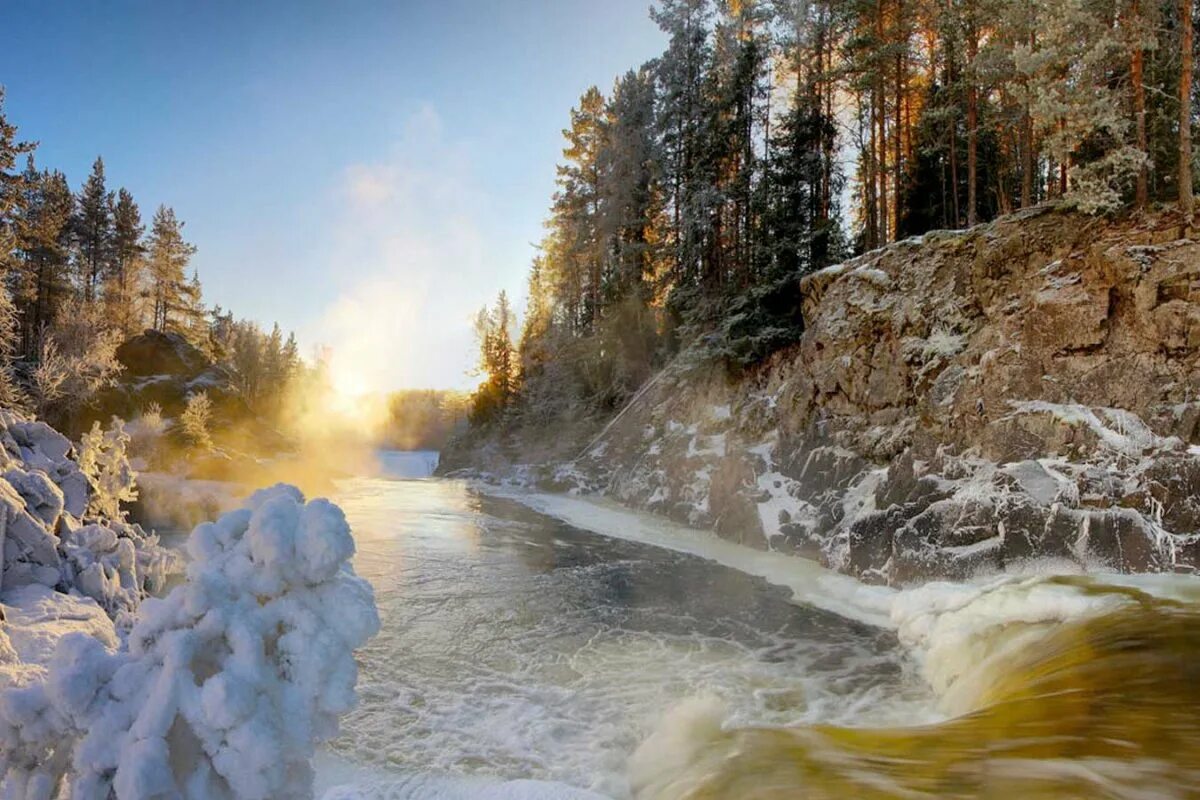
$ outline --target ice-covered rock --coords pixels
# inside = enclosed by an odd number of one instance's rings
[[[379,622],[370,585],[356,576],[349,562],[355,546],[342,511],[324,499],[307,502],[296,488],[281,485],[256,493],[239,509],[196,528],[189,540],[188,581],[161,599],[147,599],[122,649],[100,636],[72,634],[62,636],[41,680],[0,692],[0,781],[15,798],[52,798],[64,791],[77,800],[114,796],[120,800],[312,797],[311,759],[316,744],[336,734],[338,717],[354,705],[357,670],[352,653],[377,631]],[[76,541],[103,549],[113,544],[105,529],[94,526],[71,533]],[[110,580],[107,569],[100,569],[95,579]]]

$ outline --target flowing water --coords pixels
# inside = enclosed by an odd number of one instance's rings
[[[794,559],[757,554],[635,515],[568,499],[515,499],[477,495],[461,482],[428,478],[435,454],[388,454],[385,475],[343,482],[336,496],[356,532],[356,570],[373,583],[383,630],[360,654],[360,705],[343,723],[341,736],[318,758],[318,789],[328,798],[625,797],[945,797],[1035,796],[1200,797],[1196,701],[1200,698],[1200,626],[1193,578],[1164,578],[1137,588],[1079,578],[1006,579],[975,585],[937,585],[905,594],[869,589]]]

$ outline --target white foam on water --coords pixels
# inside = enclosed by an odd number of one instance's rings
[[[364,766],[347,760],[327,751],[320,751],[313,760],[316,776],[315,796],[321,800],[478,800],[483,797],[489,800],[609,800],[605,796],[560,783],[532,780],[506,780],[425,773],[402,773]]]

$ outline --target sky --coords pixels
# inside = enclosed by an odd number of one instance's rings
[[[171,205],[185,222],[208,304],[296,332],[306,353],[329,347],[335,379],[354,392],[411,388],[469,388],[477,382],[471,318],[502,288],[520,302],[534,245],[543,233],[569,111],[590,84],[608,90],[617,76],[660,53],[666,41],[648,16],[648,0],[453,0],[373,2],[117,0],[112,2],[0,0],[0,84],[6,89],[5,112],[23,139],[38,140],[37,164],[63,170],[78,189],[97,155],[103,156],[110,188],[128,187],[148,221],[159,204]]]

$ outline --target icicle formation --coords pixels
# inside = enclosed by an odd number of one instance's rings
[[[370,584],[355,575],[349,561],[355,546],[342,511],[326,499],[306,502],[297,488],[282,484],[253,494],[244,507],[196,528],[189,539],[188,580],[163,599],[146,599],[125,651],[113,653],[92,636],[64,636],[43,683],[0,693],[0,773],[4,798],[54,798],[69,774],[70,797],[79,799],[115,796],[121,800],[164,798],[311,798],[314,745],[336,734],[338,717],[354,705],[357,673],[353,652],[378,631],[379,621]]]

